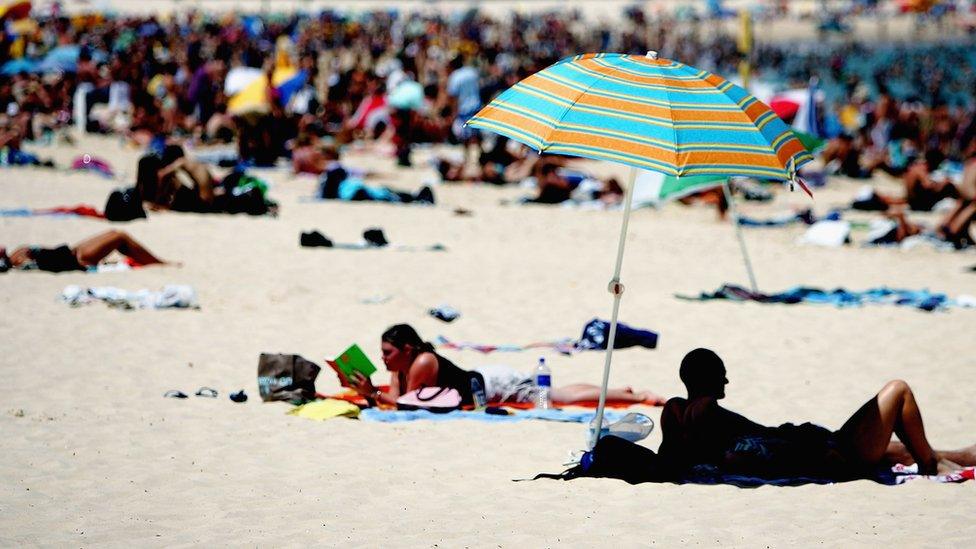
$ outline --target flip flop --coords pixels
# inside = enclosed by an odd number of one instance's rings
[[[241,390],[232,394],[228,396],[233,402],[240,403],[247,401],[248,397],[244,390]]]
[[[218,394],[217,390],[207,387],[200,387],[194,395],[199,396],[210,398],[217,398]]]
[[[181,391],[177,390],[171,390],[164,393],[164,398],[170,398],[185,399],[189,397]]]

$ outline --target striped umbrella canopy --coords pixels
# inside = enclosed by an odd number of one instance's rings
[[[624,211],[613,278],[608,287],[614,298],[600,397],[594,425],[602,425],[620,301],[624,289],[619,279],[637,172],[641,169],[659,172],[656,193],[676,195],[713,185],[705,177],[748,176],[802,182],[795,176],[798,168],[813,159],[788,126],[767,106],[741,88],[716,75],[671,60],[659,59],[654,51],[642,56],[623,54],[585,54],[567,58],[528,77],[503,92],[466,123],[471,126],[499,133],[542,152],[612,161],[631,166],[630,179],[624,200]],[[598,426],[591,431],[590,447],[594,447],[602,431]],[[668,175],[678,178],[663,181]]]
[[[674,176],[694,175],[749,176],[788,180],[799,167],[813,158],[771,109],[739,87],[718,76],[677,62],[646,56],[619,54],[585,54],[565,59],[530,76],[505,91],[468,121],[468,125],[502,134],[543,152],[613,161]]]

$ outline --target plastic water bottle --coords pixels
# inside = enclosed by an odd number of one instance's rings
[[[552,407],[551,396],[551,371],[546,364],[544,357],[540,357],[535,373],[536,395],[536,399],[535,404],[538,409],[549,409]]]
[[[486,392],[478,378],[472,377],[470,382],[471,386],[473,404],[475,411],[480,411],[486,408],[487,404]]]

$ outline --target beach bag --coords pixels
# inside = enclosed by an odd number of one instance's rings
[[[614,344],[614,348],[618,349],[639,346],[651,349],[657,348],[658,334],[652,331],[635,328],[622,323],[618,323]],[[577,348],[590,350],[607,348],[607,341],[609,337],[610,322],[598,319],[593,319],[584,327],[582,335],[576,344]]]
[[[406,411],[419,410],[424,410],[436,413],[447,413],[459,409],[463,398],[456,389],[443,387],[424,387],[400,396],[396,401],[397,409]]]
[[[291,354],[276,354],[262,353],[259,358],[258,371],[258,383],[259,393],[263,401],[282,401],[305,402],[315,398],[315,380],[321,368],[317,365],[299,355]]]
[[[542,478],[568,480],[585,477],[594,478],[610,478],[622,480],[631,484],[650,482],[659,482],[668,480],[661,458],[653,450],[612,435],[606,435],[600,438],[593,450],[584,453],[579,464],[559,474],[540,473],[530,480],[536,480]]]
[[[140,218],[146,218],[146,213],[142,204],[142,198],[136,187],[131,187],[123,189],[115,189],[109,196],[106,203],[104,214],[106,218],[111,221],[129,221]]]

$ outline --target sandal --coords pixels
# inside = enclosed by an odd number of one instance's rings
[[[170,398],[185,399],[189,397],[181,391],[177,390],[171,390],[164,393],[164,398]]]
[[[218,394],[217,390],[207,387],[200,387],[194,395],[199,396],[210,398],[217,398]]]

